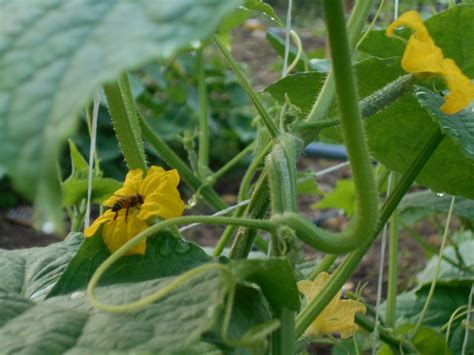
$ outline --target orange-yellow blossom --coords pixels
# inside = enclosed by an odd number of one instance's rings
[[[157,166],[152,166],[144,177],[141,169],[131,170],[127,175],[123,187],[116,191],[113,196],[104,202],[103,206],[112,207],[118,200],[139,195],[144,199],[142,204],[130,207],[127,216],[127,207],[121,208],[118,212],[114,212],[110,209],[96,219],[92,225],[85,229],[84,233],[85,237],[92,237],[102,225],[102,235],[105,244],[112,253],[148,227],[146,222],[149,218],[158,217],[165,219],[181,216],[184,210],[184,203],[181,199],[177,187],[180,178],[176,170],[167,171]],[[128,251],[127,255],[136,254],[145,254],[146,246],[146,239]]]
[[[341,338],[346,338],[350,337],[356,332],[358,328],[354,322],[355,312],[366,313],[366,308],[362,303],[352,300],[341,300],[341,290],[337,294],[307,329],[305,334],[311,337],[315,338],[336,333],[340,334]],[[298,289],[305,297],[308,303],[314,299],[317,295],[325,286],[330,278],[329,274],[325,272],[321,272],[314,281],[302,280],[297,283]]]
[[[429,35],[421,17],[417,12],[412,10],[403,14],[387,28],[386,33],[389,36],[393,36],[393,31],[398,27],[402,26],[411,28],[413,32],[407,43],[406,48],[401,63],[404,70],[410,73],[429,73],[439,75],[445,80],[449,91],[445,98],[445,102],[441,107],[441,111],[448,114],[454,114],[460,111],[470,104],[474,98],[474,85],[469,78],[465,76],[453,60],[444,57],[442,50],[437,46]]]

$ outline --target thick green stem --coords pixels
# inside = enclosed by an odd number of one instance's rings
[[[121,75],[117,82],[104,85],[104,90],[107,100],[110,114],[117,138],[127,165],[130,170],[136,169],[140,169],[146,173],[147,167],[144,151],[144,147],[139,124],[138,117],[130,87],[127,74],[126,73]]]
[[[403,349],[404,352],[408,354],[417,354],[418,351],[414,345],[409,341],[405,339],[393,336],[385,327],[378,325],[377,329],[379,333],[380,339],[385,343],[390,346],[395,350]],[[355,314],[355,323],[365,330],[369,332],[373,332],[375,324],[371,319],[361,314]]]
[[[244,74],[227,49],[225,45],[217,35],[213,35],[213,40],[216,46],[219,50],[227,63],[231,68],[236,76],[239,82],[244,89],[247,93],[250,99],[254,105],[261,118],[263,123],[267,129],[273,139],[278,135],[278,130],[275,124],[265,109],[263,105],[259,99],[257,95],[246,78]]]
[[[389,254],[388,277],[386,320],[387,326],[393,328],[395,324],[396,305],[398,274],[398,214],[396,210],[392,214],[389,224]],[[399,174],[395,172],[392,172],[391,185],[395,187],[398,182]]]
[[[203,47],[197,50],[197,57],[198,85],[199,107],[199,136],[198,159],[199,176],[203,179],[208,175],[209,155],[209,136],[208,113],[208,109],[207,92],[205,80],[205,74],[203,56]]]
[[[190,168],[182,161],[166,143],[158,136],[144,119],[140,116],[140,124],[145,138],[157,152],[161,159],[162,159],[171,167],[177,169],[182,179],[195,191],[199,190],[201,195],[209,205],[217,210],[221,210],[227,208],[228,206],[210,186],[206,186],[198,177],[194,175]]]
[[[372,235],[371,240],[363,246],[349,254],[336,270],[325,287],[301,312],[298,316],[296,322],[296,336],[300,337],[306,329],[327,305],[353,273],[387,221],[396,207],[410,187],[416,177],[437,148],[444,137],[438,127],[415,159],[405,172],[395,189],[385,202],[382,208],[376,230]]]
[[[345,231],[341,233],[328,232],[316,226],[298,214],[285,212],[281,215],[273,217],[275,222],[285,224],[294,229],[297,236],[312,247],[330,254],[339,254],[353,250],[367,242],[375,229],[378,216],[378,199],[375,181],[372,170],[358,103],[354,77],[350,57],[350,51],[347,34],[345,28],[343,7],[341,0],[324,0],[325,15],[328,30],[336,83],[336,89],[339,105],[341,120],[341,126],[352,171],[356,194],[356,210],[353,217]]]
[[[332,70],[331,70],[325,81],[316,101],[306,120],[308,122],[314,123],[325,119],[325,118],[329,112],[331,106],[334,99],[335,89],[334,75]],[[348,35],[351,49],[354,49],[360,36],[365,23],[373,3],[373,0],[357,0],[348,22]]]

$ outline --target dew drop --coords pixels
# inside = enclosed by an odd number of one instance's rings
[[[441,197],[442,197],[446,194],[444,193],[436,193],[436,196]]]
[[[54,223],[50,221],[48,221],[44,223],[42,227],[42,231],[47,234],[52,234],[54,231]]]
[[[77,291],[79,292],[75,292],[71,294],[70,299],[73,300],[77,300],[82,299],[85,295],[85,293],[81,291]]]
[[[178,240],[175,246],[175,251],[180,254],[184,254],[189,251],[190,248],[190,244],[187,242],[183,240]]]

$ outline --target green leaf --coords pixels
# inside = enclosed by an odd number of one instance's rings
[[[464,270],[459,268],[444,260],[441,261],[439,273],[437,279],[437,285],[441,285],[458,286],[458,285],[469,286],[474,282],[474,235],[469,230],[466,234],[468,238],[457,244],[458,252],[457,254],[454,246],[449,246],[445,248],[443,255],[450,259],[455,261],[465,266]],[[438,256],[433,256],[426,266],[417,276],[417,280],[420,287],[430,285],[435,274],[436,265],[438,261]]]
[[[81,234],[76,233],[68,236],[63,242],[59,242],[46,247],[9,251],[0,249],[0,292],[6,292],[12,294],[17,294],[27,298],[38,299],[43,299],[52,287],[58,280],[66,268],[67,264],[76,253],[83,238]]]
[[[355,209],[356,200],[355,197],[355,189],[353,181],[350,178],[345,180],[338,180],[334,189],[321,200],[311,205],[312,208],[332,208],[339,209],[345,212],[348,216],[352,215]]]
[[[271,20],[276,22],[279,26],[284,26],[284,24],[278,16],[272,7],[272,6],[266,3],[261,0],[245,0],[244,5],[246,8],[260,12],[268,16]]]
[[[3,1],[0,5],[0,13],[10,14],[0,28],[0,70],[2,77],[0,84],[0,140],[3,144],[0,153],[0,163],[6,167],[16,189],[29,198],[36,198],[36,203],[40,207],[39,224],[49,221],[58,229],[62,221],[59,185],[57,181],[56,166],[62,142],[76,130],[78,113],[100,85],[115,78],[126,69],[135,68],[154,59],[170,57],[194,40],[208,37],[217,26],[221,18],[239,4],[238,0],[196,2],[192,0],[177,0],[169,3],[149,1],[131,2],[127,0],[110,0],[91,2],[87,0],[35,2],[22,0],[13,2]]]
[[[27,300],[20,301],[16,295],[0,292],[0,299],[8,304],[12,313],[17,313],[14,317],[6,318],[0,313],[0,341],[3,353],[52,354],[89,354],[169,353],[186,349],[199,340],[202,334],[212,328],[223,305],[226,287],[222,282],[219,273],[211,270],[192,279],[160,300],[138,311],[116,314],[107,313],[91,307],[87,298],[83,292],[78,292],[68,295],[51,298],[44,302],[33,304]],[[130,284],[122,284],[96,288],[97,298],[109,304],[121,304],[134,301],[160,289],[170,282],[173,278],[163,278],[155,280]]]
[[[415,158],[436,129],[436,125],[428,114],[411,94],[406,94],[398,101],[384,110],[368,118],[366,126],[368,137],[369,148],[373,156],[388,168],[403,173]],[[444,192],[455,195],[459,195],[469,198],[474,198],[474,187],[472,183],[472,176],[474,176],[474,164],[461,150],[458,145],[450,137],[446,137],[435,152],[417,177],[417,182],[428,187],[437,192]],[[451,119],[456,120],[458,115],[453,115]]]
[[[286,96],[288,96],[289,101],[296,106],[304,113],[309,113],[315,101],[316,96],[322,86],[324,75],[318,72],[299,72],[301,73],[292,74],[271,84],[263,90],[268,93],[281,104],[284,104],[286,100]]]
[[[448,213],[452,196],[447,194],[438,195],[429,190],[428,190],[407,194],[401,202],[398,207],[399,212],[404,219],[403,215],[413,214],[417,211],[421,211],[420,218],[424,217],[424,215],[435,212],[438,213]],[[453,207],[453,214],[474,224],[474,200],[468,199],[458,196]],[[426,214],[422,212],[426,210]]]
[[[156,278],[177,275],[212,259],[195,244],[174,236],[169,232],[160,232],[147,240],[147,247],[145,255],[132,255],[122,257],[110,267],[101,280],[101,286],[115,283],[121,283],[145,281]],[[110,254],[102,239],[100,234],[93,237],[85,239],[81,245],[78,252],[70,262],[60,279],[48,295],[48,298],[69,293],[77,290],[84,289],[97,268]]]
[[[386,36],[385,29],[381,30],[371,30],[365,38],[358,48],[362,51],[366,53],[379,58],[402,57],[403,53],[405,49],[405,42],[404,42],[397,38],[391,37]],[[411,32],[410,30],[404,30],[402,31],[397,31],[397,35],[403,38],[407,38]]]
[[[238,281],[249,281],[258,284],[270,304],[275,310],[280,310],[283,306],[294,311],[298,311],[300,306],[299,295],[293,270],[287,258],[274,258],[270,259],[259,260],[257,259],[233,260],[228,264]]]
[[[320,195],[321,193],[318,187],[316,179],[316,173],[311,171],[305,171],[303,172],[297,172],[296,181],[297,185],[296,186],[298,194],[303,195]]]
[[[73,178],[67,180],[61,184],[62,196],[62,206],[66,207],[80,204],[82,200],[87,198],[88,184],[88,179],[77,179]],[[93,178],[92,182],[91,201],[95,203],[100,203],[109,197],[122,186],[122,183],[112,178]]]
[[[77,179],[88,179],[88,174],[89,166],[84,158],[77,148],[74,142],[70,139],[68,139],[69,149],[70,149],[71,169],[71,174],[68,179],[76,178]]]
[[[443,335],[430,328],[421,326],[418,330],[416,336],[411,340],[412,344],[416,347],[420,354],[431,354],[448,355],[452,354],[445,340]],[[405,324],[401,326],[396,328],[395,332],[400,335],[409,336],[411,331],[414,329],[415,325],[413,324]],[[377,354],[383,355],[387,355],[396,354],[389,346],[384,344],[380,350]]]
[[[470,288],[462,287],[449,287],[440,285],[436,287],[430,305],[424,319],[423,325],[437,329],[439,329],[447,323],[452,314],[459,307],[467,304]],[[426,300],[429,291],[426,287],[417,292],[413,291],[402,293],[397,296],[397,302],[396,315],[397,323],[404,321],[411,323],[416,323]],[[381,305],[383,315],[386,308],[386,302]]]
[[[474,119],[474,111],[467,109],[460,112],[454,115],[447,115],[440,110],[441,105],[444,103],[444,99],[439,95],[427,89],[420,86],[415,86],[415,94],[419,103],[425,108],[428,113],[440,127],[441,131],[460,147],[463,153],[474,162],[474,127],[473,123]]]

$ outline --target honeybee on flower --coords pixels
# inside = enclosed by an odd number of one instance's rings
[[[84,234],[86,238],[94,236],[100,228],[105,245],[112,253],[148,227],[147,220],[156,217],[165,219],[182,216],[185,205],[177,188],[180,180],[178,172],[174,170],[165,171],[162,167],[152,166],[144,177],[142,169],[131,170],[127,175],[123,187],[116,191],[112,197],[105,201],[103,205],[110,208],[95,220],[93,224],[85,229]],[[136,254],[145,254],[146,248],[146,239],[128,251],[127,255]]]

